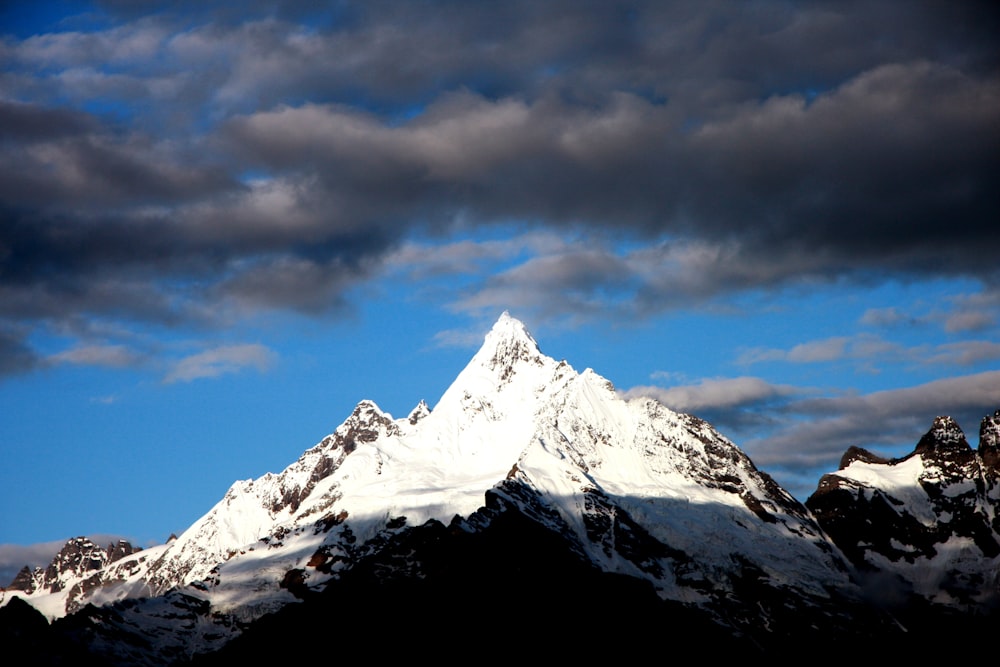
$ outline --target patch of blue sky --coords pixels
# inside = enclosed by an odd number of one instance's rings
[[[420,117],[426,111],[426,104],[420,103],[418,104],[405,104],[395,107],[389,109],[384,112],[386,124],[390,127],[401,127]]]
[[[143,113],[138,109],[134,100],[124,100],[103,96],[103,97],[87,99],[71,105],[93,115],[102,117],[120,123],[130,122]]]
[[[972,364],[966,368],[947,363],[948,357],[939,354],[949,342],[980,339],[980,332],[955,333],[946,330],[945,323],[958,295],[978,292],[976,282],[962,279],[910,282],[888,281],[872,285],[831,285],[797,293],[784,292],[766,297],[757,310],[743,299],[746,322],[743,361],[757,359],[749,368],[755,372],[780,373],[796,382],[817,382],[854,387],[861,391],[894,388],[947,376],[984,370],[987,366]]]
[[[259,168],[243,169],[236,175],[236,179],[240,182],[247,185],[266,182],[273,178],[273,174],[270,170]]]
[[[375,368],[381,353],[363,355],[362,337],[346,326],[324,328],[315,324],[316,335],[279,340],[280,354],[265,372],[250,367],[188,382],[163,382],[171,363],[216,344],[191,339],[150,367],[108,367],[79,364],[57,364],[12,383],[0,383],[0,403],[17,419],[0,419],[0,438],[5,444],[5,465],[0,473],[0,507],[28,505],[60,522],[44,529],[71,536],[83,526],[100,525],[100,516],[115,516],[117,525],[103,527],[116,533],[138,525],[150,533],[134,537],[141,541],[165,539],[170,531],[180,532],[215,502],[234,480],[258,476],[268,470],[280,470],[341,422],[359,398],[355,383],[373,375],[359,363],[353,368],[350,360],[365,360]],[[95,490],[108,490],[78,506],[47,506],[65,497],[65,493],[51,494],[45,479],[68,480],[89,495]],[[50,539],[43,534],[31,536],[32,526],[5,525],[9,532],[26,535],[23,540]],[[16,471],[38,471],[38,479],[8,479]],[[156,480],[178,482],[150,493],[145,487]],[[16,501],[4,496],[15,491],[22,496]],[[390,372],[393,359],[389,358],[382,372]],[[23,494],[38,496],[25,501]]]
[[[768,293],[751,292],[729,297],[727,307],[679,308],[631,325],[606,330],[609,362],[616,371],[615,383],[625,387],[644,384],[679,385],[694,383],[704,378],[759,376],[773,383],[812,389],[847,388],[862,393],[908,386],[941,378],[995,368],[995,360],[963,367],[947,363],[947,358],[939,354],[940,363],[929,363],[936,346],[944,346],[956,340],[957,334],[945,331],[940,320],[955,295],[976,287],[968,280],[938,280],[911,283],[889,282],[868,286],[833,285]],[[891,318],[891,327],[872,327],[881,311]],[[601,363],[601,344],[587,352],[594,364]],[[621,355],[624,342],[642,352]],[[976,331],[966,336],[970,341],[981,336]]]
[[[560,63],[547,63],[536,69],[535,73],[536,77],[543,80],[553,78],[565,72],[569,68],[565,65]]]
[[[107,16],[90,0],[67,0],[21,1],[0,2],[0,34],[12,35],[20,39],[42,34],[72,30],[87,31],[101,29],[109,24]]]
[[[93,517],[84,515],[91,511],[104,512],[111,508],[95,509],[89,502],[63,507],[50,506],[66,496],[62,488],[55,494],[45,480],[56,480],[59,485],[74,484],[90,499],[103,482],[113,482],[101,477],[128,461],[129,454],[115,446],[121,436],[141,427],[141,423],[128,421],[129,412],[116,411],[114,418],[107,411],[117,407],[108,404],[116,387],[124,389],[135,382],[134,378],[123,382],[121,371],[91,367],[58,365],[36,372],[13,383],[0,383],[0,400],[7,418],[0,419],[0,441],[4,442],[4,465],[0,467],[0,507],[27,505],[56,519],[66,537],[76,534],[80,525],[93,525]],[[4,512],[5,531],[28,535],[24,540],[50,540],[52,527],[48,526],[36,534],[30,516],[20,517]],[[95,503],[112,502],[110,495],[96,494]],[[7,497],[13,493],[32,496],[27,502]],[[129,492],[136,492],[129,479],[120,486]],[[113,502],[121,502],[123,496],[115,495]],[[142,449],[132,447],[133,456]]]
[[[794,87],[773,91],[768,91],[758,97],[758,102],[762,104],[774,98],[783,98],[795,96],[800,97],[803,101],[806,108],[810,106],[817,100],[824,95],[834,91],[835,87],[825,87],[812,85],[808,85],[804,87]]]
[[[820,89],[814,87],[810,87],[800,91],[803,96],[806,100],[807,106],[820,96],[824,91]]]

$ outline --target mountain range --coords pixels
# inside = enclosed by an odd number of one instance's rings
[[[526,643],[552,657],[579,651],[594,659],[697,641],[717,656],[796,656],[823,643],[843,641],[856,648],[894,646],[896,655],[929,655],[915,640],[928,631],[985,632],[1000,616],[1000,411],[983,419],[976,450],[951,418],[939,416],[909,456],[886,460],[859,448],[850,448],[837,471],[825,475],[803,505],[708,423],[647,398],[625,399],[600,375],[545,356],[523,324],[505,313],[433,409],[422,401],[404,418],[395,418],[364,399],[340,426],[281,472],[235,483],[201,519],[166,544],[139,550],[124,542],[101,547],[82,537],[70,540],[48,568],[23,569],[2,594],[0,641],[30,651],[36,664],[226,664],[235,659],[308,657],[318,641],[338,651],[361,642],[383,657],[474,655],[489,663],[525,650]]]

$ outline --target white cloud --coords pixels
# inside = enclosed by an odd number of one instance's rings
[[[137,361],[138,355],[122,345],[81,345],[47,357],[49,362],[55,364],[90,365],[116,367],[122,367],[130,365]]]
[[[927,359],[927,363],[966,366],[982,362],[1000,359],[1000,343],[978,340],[971,340],[939,345]]]
[[[914,320],[896,307],[887,307],[885,308],[870,308],[865,311],[859,321],[862,325],[880,327],[891,327]]]
[[[189,382],[196,379],[216,377],[226,374],[239,372],[246,368],[254,368],[261,372],[265,371],[273,364],[274,354],[270,349],[261,344],[243,344],[216,347],[184,358],[177,362],[164,379],[164,383]]]
[[[922,365],[936,365],[969,366],[1000,358],[1000,344],[991,341],[970,340],[932,345],[906,346],[869,334],[861,334],[848,337],[836,337],[799,344],[788,349],[768,348],[757,348],[745,349],[737,356],[736,364],[745,365],[776,361],[792,363],[816,363],[846,360],[866,360],[883,362],[907,362]]]
[[[801,390],[788,385],[776,385],[756,377],[739,377],[735,378],[704,378],[696,384],[666,388],[651,386],[641,386],[628,389],[623,395],[627,398],[642,396],[654,398],[671,409],[683,412],[694,412],[734,408],[764,402],[775,398],[793,395]]]
[[[951,314],[946,318],[944,327],[946,331],[952,333],[956,332],[977,331],[989,328],[995,324],[995,319],[992,314],[979,311],[962,311]]]
[[[433,337],[435,347],[439,347],[446,348],[450,347],[467,348],[474,348],[482,343],[483,338],[483,334],[480,330],[464,329],[450,329],[438,332]]]
[[[845,356],[848,341],[847,337],[835,337],[827,339],[809,342],[797,345],[788,351],[787,360],[796,363],[808,363],[840,360]]]

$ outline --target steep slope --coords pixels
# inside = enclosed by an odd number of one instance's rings
[[[276,585],[291,571],[301,571],[306,586],[317,586],[367,553],[377,535],[434,520],[449,523],[454,516],[467,517],[484,505],[484,493],[502,481],[496,493],[566,537],[574,547],[603,569],[651,580],[661,597],[686,602],[705,602],[727,596],[745,577],[823,600],[831,589],[848,590],[847,568],[803,507],[758,470],[741,451],[701,420],[669,411],[652,400],[622,401],[608,382],[589,369],[581,373],[544,355],[522,324],[505,313],[490,331],[482,347],[429,413],[423,408],[398,421],[364,400],[338,429],[282,473],[234,485],[219,504],[180,537],[150,570],[146,580],[154,593],[197,581],[211,581],[213,604],[227,611],[240,608],[253,617],[288,600],[290,593]]]
[[[498,517],[515,515],[544,534],[584,568],[647,583],[656,599],[696,610],[706,619],[739,633],[791,634],[803,628],[847,628],[863,617],[848,564],[804,507],[757,468],[735,445],[698,418],[673,412],[650,399],[623,400],[606,379],[544,355],[521,323],[504,312],[486,337],[484,344],[431,411],[422,402],[406,418],[395,419],[370,401],[362,401],[339,427],[282,472],[235,483],[218,503],[173,542],[155,549],[127,573],[120,569],[71,603],[118,601],[104,611],[90,611],[83,636],[112,655],[118,632],[157,637],[145,651],[117,655],[131,663],[154,662],[220,647],[249,623],[348,579],[367,568],[391,578],[418,576],[426,553],[400,544],[433,544],[433,525],[472,535],[495,534]],[[156,619],[185,618],[178,634]]]
[[[949,417],[938,417],[910,454],[898,459],[882,459],[860,448],[852,448],[844,455],[838,471],[823,476],[815,493],[806,502],[828,533],[857,567],[864,571],[886,573],[898,580],[894,595],[915,596],[930,602],[983,613],[1000,607],[1000,411],[982,420],[978,450],[972,449],[958,424]]]

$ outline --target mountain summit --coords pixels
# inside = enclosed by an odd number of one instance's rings
[[[299,625],[332,615],[342,620],[380,597],[377,591],[393,590],[388,607],[422,609],[427,601],[445,595],[451,610],[434,616],[435,632],[457,627],[475,637],[466,609],[508,609],[502,627],[511,631],[522,619],[521,606],[545,605],[548,625],[563,627],[587,605],[611,604],[617,611],[589,611],[604,616],[604,625],[647,622],[691,623],[719,638],[746,638],[748,647],[780,646],[793,639],[876,636],[900,630],[865,604],[849,563],[806,508],[755,466],[739,448],[701,419],[672,411],[650,398],[622,399],[610,382],[590,369],[581,372],[544,354],[523,324],[505,312],[485,337],[483,345],[431,410],[422,400],[405,418],[396,419],[370,400],[361,400],[343,423],[281,472],[235,483],[215,506],[170,544],[122,556],[88,577],[88,585],[18,592],[54,619],[92,603],[71,630],[103,655],[133,664],[154,664],[215,650],[236,636],[303,608]],[[936,442],[950,450],[955,431],[943,422]],[[373,640],[379,628],[359,621],[349,627]],[[422,610],[407,627],[428,627]]]

